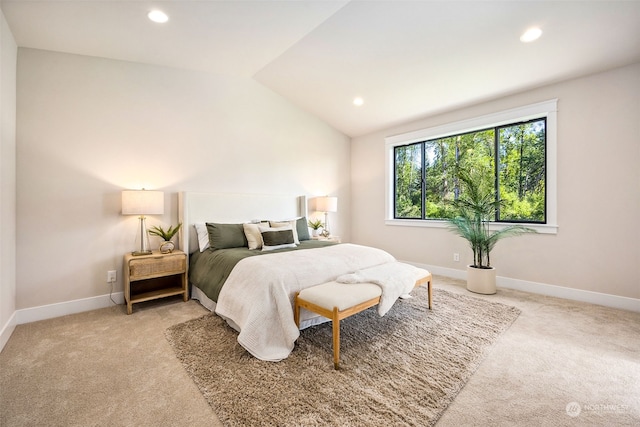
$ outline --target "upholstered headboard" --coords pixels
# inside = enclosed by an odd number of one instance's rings
[[[197,238],[193,224],[210,222],[225,223],[235,223],[250,222],[254,220],[265,220],[292,219],[296,217],[307,215],[307,196],[256,194],[220,193],[180,192],[178,202],[179,220],[182,224],[179,239],[179,248],[188,254],[197,249]]]

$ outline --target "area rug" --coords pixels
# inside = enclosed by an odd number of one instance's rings
[[[398,301],[384,317],[379,317],[374,307],[341,321],[341,370],[333,369],[331,324],[327,323],[303,330],[291,355],[281,362],[264,362],[253,357],[236,342],[237,333],[216,315],[211,314],[168,328],[166,335],[178,357],[222,423],[227,426],[433,426],[479,365],[485,355],[500,336],[513,323],[520,313],[517,308],[434,288],[434,310],[428,310],[426,288],[419,288],[413,291],[413,298]]]

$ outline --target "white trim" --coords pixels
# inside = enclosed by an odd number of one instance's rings
[[[454,135],[460,132],[470,132],[511,123],[515,120],[519,120],[526,121],[538,118],[545,117],[548,113],[557,111],[557,99],[550,100],[489,114],[473,118],[438,126],[414,131],[385,138],[385,145],[392,146],[405,145],[431,139],[436,139]]]
[[[406,261],[400,261],[402,262],[413,265],[419,268],[427,269],[431,274],[439,275],[461,280],[466,280],[466,271],[462,270],[455,269],[443,267],[412,262]]]
[[[16,327],[16,312],[14,311],[0,332],[0,353],[4,348],[4,347],[8,341]]]
[[[636,312],[640,312],[640,299],[626,297],[596,292],[565,287],[521,280],[503,277],[498,277],[498,283],[500,287],[549,296],[577,301],[599,305]]]
[[[536,294],[599,305],[624,310],[636,312],[640,312],[640,299],[626,297],[584,290],[516,279],[506,277],[498,276],[497,281],[498,288],[511,289]],[[428,269],[432,274],[445,276],[461,280],[466,280],[466,271],[405,261],[402,261],[420,268]]]
[[[445,220],[424,220],[416,219],[412,220],[408,219],[385,219],[385,225],[394,226],[425,227],[423,228],[446,228],[450,226]],[[540,224],[531,224],[527,223],[526,226],[541,234],[557,234],[558,229],[558,225]],[[499,230],[511,224],[512,223],[490,223],[489,228],[492,230]]]
[[[427,220],[403,220],[394,218],[394,207],[393,180],[394,160],[393,151],[394,147],[453,135],[462,132],[478,130],[510,123],[517,121],[526,121],[532,119],[546,117],[547,122],[546,135],[546,207],[547,223],[542,225],[530,224],[525,224],[543,234],[557,234],[558,227],[557,220],[557,98],[538,103],[438,126],[414,131],[385,138],[385,225],[414,226],[440,228],[439,221]],[[500,223],[504,226],[510,223]],[[495,226],[500,229],[500,224]]]
[[[114,304],[111,299],[108,293],[104,295],[80,299],[64,302],[35,307],[17,310],[16,313],[16,324],[18,325],[82,312],[109,307]],[[112,293],[111,297],[119,304],[124,304],[124,292]]]
[[[118,292],[111,295],[109,294],[47,305],[18,310],[14,311],[12,315],[0,332],[0,350],[1,352],[17,325],[34,322],[97,309],[105,308],[113,305],[112,297],[118,304],[124,304],[124,292]]]

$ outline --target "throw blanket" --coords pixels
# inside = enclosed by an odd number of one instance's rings
[[[293,300],[295,293],[305,288],[335,280],[338,276],[366,268],[395,261],[393,256],[379,249],[351,244],[342,244],[328,247],[246,258],[236,264],[220,292],[215,313],[230,320],[239,327],[238,342],[254,356],[262,360],[279,361],[289,356],[300,333],[293,320]]]
[[[377,266],[356,271],[355,273],[343,275],[337,278],[336,281],[342,283],[373,283],[380,286],[382,291],[380,302],[378,305],[378,313],[381,317],[388,312],[395,302],[401,295],[408,294],[414,287],[416,282],[419,278],[419,270],[415,267],[411,265],[398,262],[391,262]]]

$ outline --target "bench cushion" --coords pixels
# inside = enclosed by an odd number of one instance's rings
[[[417,274],[416,281],[418,281],[427,277],[430,276],[430,272],[428,270],[421,268],[416,267]]]
[[[347,309],[374,298],[381,296],[382,292],[380,286],[370,283],[345,284],[332,281],[319,285],[304,289],[298,294],[299,298],[331,311],[336,306],[340,312]]]

